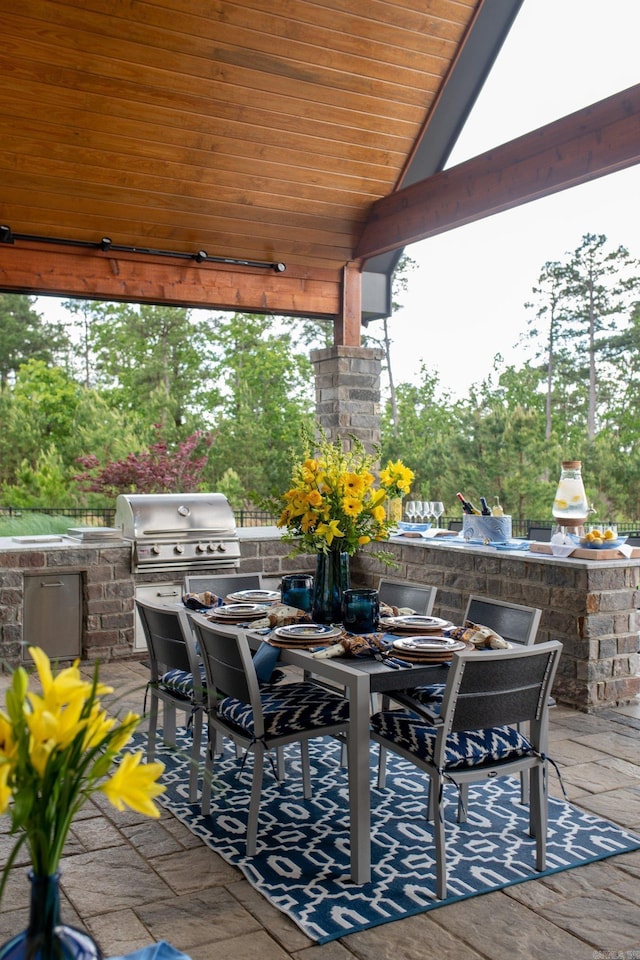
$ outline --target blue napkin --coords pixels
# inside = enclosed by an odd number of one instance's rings
[[[262,683],[268,683],[272,678],[273,672],[280,655],[280,649],[267,643],[261,643],[253,658],[253,662],[259,682]]]

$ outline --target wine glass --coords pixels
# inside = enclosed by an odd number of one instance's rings
[[[432,501],[431,504],[431,514],[434,516],[436,527],[439,526],[439,519],[444,512],[444,506],[442,501]]]
[[[424,515],[423,510],[424,512],[424,502],[419,500],[416,503],[416,520],[419,521],[423,519]]]
[[[406,514],[410,522],[413,522],[416,516],[417,512],[417,506],[416,501],[411,500],[407,502],[406,507]]]

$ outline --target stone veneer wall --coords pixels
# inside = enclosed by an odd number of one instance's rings
[[[111,660],[130,656],[132,652],[134,627],[133,610],[134,583],[131,573],[131,551],[129,545],[98,546],[65,547],[60,549],[27,548],[19,550],[0,550],[0,659],[3,665],[17,666],[21,661],[21,641],[29,643],[31,638],[23,637],[23,617],[24,575],[78,573],[82,581],[82,660]]]
[[[388,571],[373,555],[375,545],[361,551],[351,560],[352,584],[376,586],[381,575],[437,586],[435,613],[458,623],[471,593],[542,608],[539,640],[560,639],[564,646],[554,692],[557,699],[587,712],[629,701],[640,692],[638,653],[640,561],[609,562],[565,560],[432,545],[422,540],[383,544],[396,558],[399,567]],[[135,586],[128,545],[82,546],[62,549],[38,548],[0,550],[0,662],[14,666],[20,662],[24,584],[24,574],[81,573],[83,587],[83,624],[82,657],[86,660],[140,657],[142,652],[133,650]],[[286,572],[315,571],[315,556],[288,557],[289,548],[274,529],[257,531],[241,538],[240,573],[259,572],[274,583]]]
[[[79,574],[82,582],[82,661],[123,659],[129,657],[140,659],[145,651],[134,650],[134,599],[136,583],[163,582],[173,579],[182,580],[182,573],[158,573],[134,578],[131,565],[131,549],[128,544],[96,546],[65,546],[60,548],[31,546],[23,549],[0,549],[0,669],[17,666],[22,660],[22,642],[30,643],[30,638],[23,636],[24,575]],[[239,573],[259,572],[276,581],[283,573],[300,571],[315,572],[315,557],[307,556],[291,559],[287,557],[289,548],[273,530],[269,536],[259,527],[256,531],[257,539],[241,539],[241,557]]]
[[[553,692],[557,700],[587,712],[628,702],[640,692],[638,645],[639,640],[640,562],[572,561],[555,558],[543,559],[532,555],[432,546],[423,540],[403,543],[396,541],[385,545],[395,556],[399,564],[398,569],[386,570],[371,554],[375,547],[363,551],[351,560],[352,580],[375,587],[381,575],[437,586],[434,614],[459,623],[470,593],[542,608],[539,641],[558,639],[564,646]]]
[[[383,353],[380,349],[350,346],[334,346],[326,349],[312,351],[310,356],[315,370],[317,420],[331,440],[341,437],[346,450],[349,446],[349,434],[358,437],[370,452],[380,441],[380,378]]]

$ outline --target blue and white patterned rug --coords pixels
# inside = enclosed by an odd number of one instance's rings
[[[448,899],[436,901],[432,830],[424,818],[427,778],[406,762],[388,753],[387,787],[372,790],[372,883],[357,887],[349,880],[348,790],[345,769],[339,766],[339,745],[331,739],[311,741],[313,799],[302,799],[298,746],[287,747],[287,781],[279,785],[267,763],[259,823],[258,855],[250,860],[243,855],[250,780],[249,765],[243,771],[229,748],[216,764],[211,816],[202,817],[199,804],[188,803],[188,739],[181,736],[179,753],[160,748],[156,756],[166,764],[164,779],[167,789],[160,802],[226,861],[239,867],[251,884],[273,905],[286,914],[312,939],[320,944],[354,932],[439,907],[452,902],[640,848],[640,838],[557,799],[550,799],[547,868],[545,874],[535,872],[535,844],[528,834],[528,809],[519,803],[519,780],[504,778],[471,788],[467,824],[455,823],[457,795],[454,787],[446,788]],[[378,751],[372,746],[371,774],[374,785]],[[560,789],[552,773],[552,788]]]

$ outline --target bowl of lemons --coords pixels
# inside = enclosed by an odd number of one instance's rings
[[[618,536],[617,529],[615,526],[603,526],[592,526],[587,533],[580,537],[572,537],[581,547],[589,549],[614,549],[624,544],[627,538],[624,536]]]

